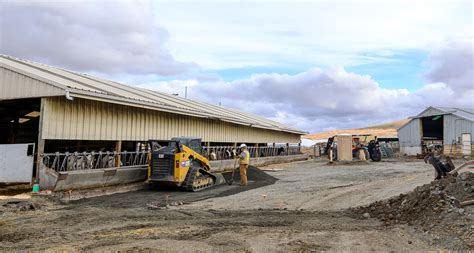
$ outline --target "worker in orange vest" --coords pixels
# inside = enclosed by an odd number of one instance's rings
[[[250,154],[245,143],[240,145],[241,152],[239,156],[240,173],[241,181],[240,185],[243,186],[247,186],[247,171],[250,159]]]

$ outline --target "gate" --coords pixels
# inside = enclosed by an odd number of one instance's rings
[[[462,154],[465,156],[471,156],[472,152],[471,141],[471,134],[469,133],[463,133],[462,136]]]
[[[29,144],[0,144],[0,183],[30,183],[32,179],[33,174],[33,170],[35,146],[34,142]]]

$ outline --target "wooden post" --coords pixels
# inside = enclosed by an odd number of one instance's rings
[[[289,143],[286,143],[286,154],[288,157],[289,153]]]
[[[43,121],[44,113],[44,98],[41,98],[40,107],[40,113],[38,131],[38,144],[36,148],[38,150],[36,151],[37,157],[36,166],[35,177],[40,180],[40,169],[43,164],[42,161],[42,157],[44,153],[45,143],[45,141],[42,136]]]
[[[237,155],[237,144],[235,141],[234,144],[235,155],[234,159],[235,159]]]
[[[272,156],[276,156],[277,152],[276,154],[275,147],[275,143],[273,143],[272,154]]]
[[[259,151],[258,147],[259,149],[259,144],[257,143],[256,142],[255,147],[256,152],[255,157],[258,158],[259,156]]]
[[[14,119],[12,132],[11,132],[12,134],[11,135],[10,144],[15,144],[16,142],[16,138],[18,134],[19,122],[19,117],[21,117],[17,114],[15,119]]]
[[[210,143],[209,140],[206,144],[207,148],[207,157],[209,160],[210,156]]]
[[[42,163],[42,159],[44,152],[45,144],[45,140],[40,137],[39,137],[38,141],[37,152],[37,161],[36,168],[35,177],[39,179],[40,171],[40,167],[44,164]]]
[[[121,152],[122,146],[122,142],[123,141],[119,140],[117,142],[116,140],[116,145],[115,150],[117,153]],[[116,156],[115,163],[115,167],[120,167],[121,162],[121,158],[120,154],[117,154]]]

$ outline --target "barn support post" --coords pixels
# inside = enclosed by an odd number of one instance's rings
[[[42,130],[43,126],[44,110],[44,99],[46,98],[41,98],[40,105],[40,115],[39,119],[38,136],[38,141],[37,150],[36,165],[35,178],[41,180],[40,175],[40,170],[41,166],[43,166],[42,158],[44,153],[45,145],[45,141],[43,138]]]
[[[237,141],[236,143],[235,141],[233,146],[235,151],[235,155],[239,154],[238,153],[237,146]],[[234,158],[236,158],[235,156]]]
[[[256,154],[255,152],[255,157],[258,158],[259,156],[259,145],[257,142],[255,145]]]
[[[10,130],[10,144],[14,144],[16,143],[16,139],[18,132],[19,123],[19,119],[20,115],[17,112],[17,115],[16,115],[12,126]]]
[[[121,165],[121,158],[119,153],[121,152],[122,146],[122,142],[121,140],[117,140],[116,143],[115,147],[115,151],[117,152],[115,159],[115,167],[120,167]]]

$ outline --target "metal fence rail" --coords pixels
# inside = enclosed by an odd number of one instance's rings
[[[398,155],[399,155],[399,146],[398,142],[396,143],[390,143],[380,142],[380,148],[382,155],[382,157],[386,158],[390,158],[395,157]]]
[[[143,151],[129,152],[125,151],[121,152],[110,152],[108,151],[104,152],[98,151],[100,152],[75,152],[71,153],[67,152],[63,153],[55,152],[57,153],[48,153],[44,154],[42,160],[44,165],[56,171],[69,171],[84,170],[108,168],[116,167],[116,159],[120,156],[120,167],[125,166],[129,166],[146,165],[148,161],[148,151]]]
[[[277,156],[284,155],[296,155],[301,154],[301,150],[299,146],[288,146],[290,147],[282,146],[267,146],[255,147],[249,146],[247,148],[252,158],[259,157]],[[203,149],[202,154],[206,157],[211,160],[216,160],[231,159],[235,158],[237,154],[237,149],[233,146],[214,146],[208,147],[204,146]]]
[[[54,153],[47,153],[43,154],[42,161],[44,165],[58,172],[110,168],[117,167],[116,160],[120,156],[120,163],[118,167],[146,165],[148,164],[148,151],[143,151],[128,152],[126,151],[118,152],[111,151],[101,152],[68,152],[62,153],[58,152]],[[261,147],[248,147],[249,152],[251,157],[264,157],[286,155],[294,155],[301,154],[300,146],[263,146]],[[211,148],[203,147],[202,154],[210,160],[217,160],[234,159],[237,155],[236,149],[232,146],[212,146]]]

